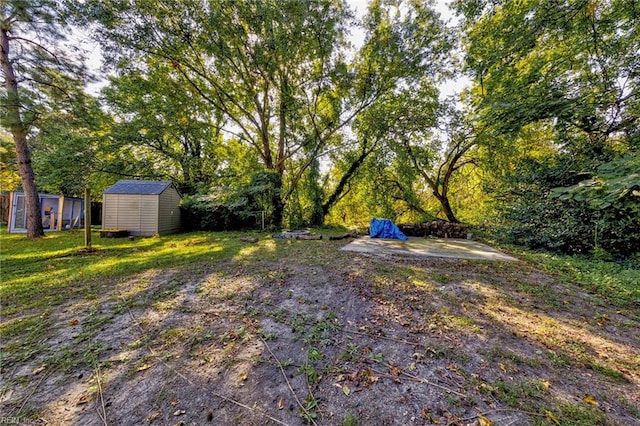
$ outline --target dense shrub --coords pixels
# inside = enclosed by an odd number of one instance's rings
[[[277,214],[282,215],[282,209],[280,197],[281,180],[277,173],[264,171],[253,174],[249,183],[238,188],[227,190],[219,190],[214,193],[187,197],[182,201],[181,210],[182,226],[184,230],[194,230],[217,231],[251,229],[259,229],[263,226],[273,229],[278,222]]]
[[[594,245],[596,249],[602,249],[607,252],[626,256],[640,252],[640,155],[631,153],[625,156],[617,157],[601,164],[590,178],[581,181],[575,185],[552,189],[552,196],[558,199],[569,201],[590,212],[593,229]]]
[[[181,205],[181,212],[182,228],[186,230],[223,231],[249,229],[256,227],[256,216],[239,209],[235,210],[233,208],[202,196],[191,196],[184,199]]]
[[[580,207],[564,201],[552,199],[548,194],[532,194],[528,197],[523,197],[520,203],[515,204],[507,211],[503,213],[505,221],[498,234],[500,238],[508,242],[536,249],[546,249],[562,253],[573,254],[590,252],[593,248],[594,237],[591,223],[590,212]],[[538,195],[534,200],[533,195]]]
[[[596,252],[607,253],[624,258],[640,252],[640,176],[636,172],[640,167],[637,156],[620,157],[604,163],[590,171],[577,172],[576,164],[569,156],[560,158],[554,164],[532,162],[522,165],[509,179],[508,191],[503,192],[501,207],[503,222],[497,236],[507,242],[569,254]]]

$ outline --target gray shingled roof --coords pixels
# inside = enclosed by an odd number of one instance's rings
[[[171,182],[165,181],[154,181],[132,180],[121,180],[116,183],[104,191],[105,194],[129,194],[152,195],[156,195],[160,194],[170,186],[171,186]]]

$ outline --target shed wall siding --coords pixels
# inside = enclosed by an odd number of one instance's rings
[[[110,229],[117,228],[117,196],[112,194],[103,194],[103,202],[102,225],[102,229]]]
[[[116,194],[104,194],[103,213],[103,228],[116,228],[127,229],[132,235],[145,236],[150,236],[158,233],[158,195]]]
[[[158,233],[161,235],[179,232],[181,227],[179,203],[181,199],[179,194],[173,187],[169,187],[159,195]]]

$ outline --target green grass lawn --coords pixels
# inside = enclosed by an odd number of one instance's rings
[[[640,270],[629,265],[621,264],[611,261],[598,260],[582,256],[566,256],[541,252],[520,251],[519,256],[531,264],[550,274],[555,275],[563,282],[577,285],[589,293],[599,296],[603,302],[620,308],[637,317],[640,306]]]
[[[264,240],[256,246],[239,241],[240,236],[248,233],[229,232],[223,233],[193,232],[160,237],[137,238],[132,241],[125,238],[100,238],[98,230],[93,231],[93,252],[84,251],[84,233],[80,231],[53,232],[40,239],[27,239],[24,234],[8,234],[5,227],[0,232],[0,262],[2,282],[2,310],[4,316],[40,308],[49,308],[60,304],[70,298],[79,296],[94,297],[105,282],[145,271],[208,261],[214,261],[245,255],[259,248],[266,257],[277,256],[278,244],[272,240],[264,241],[266,234],[254,233],[250,234]],[[561,280],[577,284],[590,293],[598,295],[605,301],[623,309],[640,308],[640,270],[611,262],[591,260],[586,258],[539,253],[519,250],[513,254],[549,273],[557,275]],[[315,253],[305,253],[312,258]],[[341,230],[329,230],[338,234]]]
[[[160,237],[137,238],[132,241],[125,238],[99,238],[97,231],[93,232],[93,251],[84,250],[84,232],[72,231],[49,233],[41,239],[27,239],[24,234],[7,234],[5,227],[0,235],[0,256],[2,271],[2,294],[3,314],[7,315],[42,308],[48,308],[58,305],[71,298],[81,296],[94,297],[102,285],[122,277],[145,271],[206,261],[218,260],[238,255],[248,249],[247,244],[240,241],[236,233],[191,233]]]
[[[0,231],[0,263],[2,278],[2,311],[5,316],[37,309],[50,308],[74,297],[94,297],[100,290],[101,286],[123,277],[146,271],[221,260],[252,255],[256,250],[260,250],[260,257],[265,259],[277,257],[278,251],[293,242],[271,239],[267,233],[251,232],[192,232],[159,237],[136,238],[132,241],[126,238],[99,238],[99,230],[94,229],[92,237],[92,251],[85,250],[83,231],[68,231],[47,233],[44,238],[29,239],[23,234],[8,234],[5,226]],[[254,236],[261,241],[257,244],[249,244],[240,240],[240,236]],[[342,233],[341,229],[326,228],[315,232],[326,235]],[[317,257],[319,253],[311,246],[300,256]]]

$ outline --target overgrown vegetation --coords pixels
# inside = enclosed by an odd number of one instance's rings
[[[79,8],[74,2],[48,2],[30,6],[11,0],[1,18],[7,47],[4,75],[11,107],[1,119],[19,151],[5,149],[8,136],[2,135],[2,181],[18,186],[17,164],[33,164],[33,175],[24,167],[22,181],[32,195],[37,181],[43,191],[79,196],[87,185],[95,195],[122,177],[171,180],[185,197],[184,207],[185,230],[229,230],[263,226],[270,228],[314,226],[331,223],[365,226],[373,216],[408,223],[443,219],[487,227],[506,242],[568,254],[580,254],[623,261],[638,253],[640,201],[637,63],[634,54],[640,46],[637,28],[638,5],[624,0],[575,2],[550,6],[545,0],[493,2],[486,0],[451,2],[459,26],[443,20],[443,5],[414,1],[372,1],[355,16],[349,2],[329,0],[305,1],[219,2],[209,6],[178,0],[167,11],[152,2],[125,4],[115,0],[91,1]],[[90,26],[105,55],[102,66],[111,71],[99,97],[84,93],[82,59],[59,42],[77,25]],[[469,81],[447,99],[441,91],[446,80]],[[363,38],[351,46],[348,33],[358,26]],[[36,199],[29,196],[28,211],[35,208]],[[25,158],[27,140],[33,158]]]
[[[489,137],[482,141],[481,159],[485,186],[493,195],[487,201],[497,207],[488,219],[502,219],[502,234],[508,241],[562,253],[591,253],[599,257],[609,255],[619,258],[627,258],[640,250],[637,217],[640,211],[640,193],[637,109],[638,78],[634,77],[627,49],[640,43],[638,36],[620,37],[627,29],[634,28],[637,7],[623,1],[612,1],[605,6],[591,2],[565,4],[560,7],[550,7],[545,1],[533,1],[526,4],[510,1],[499,4],[483,1],[468,4],[456,1],[464,29],[466,63],[476,83],[469,96],[475,100],[475,114],[486,126]]]
[[[640,246],[640,236],[636,231],[640,214],[640,180],[635,172],[640,165],[637,159],[628,156],[600,166],[592,172],[582,170],[572,155],[560,155],[551,163],[531,159],[522,162],[518,168],[504,178],[509,182],[501,193],[499,207],[504,219],[494,234],[506,242],[568,254],[593,254],[596,258],[625,259],[637,253]]]
[[[277,224],[273,222],[274,215],[273,204],[279,197],[280,177],[275,173],[262,172],[252,175],[249,183],[220,191],[210,195],[197,195],[185,197],[181,204],[181,217],[183,229],[190,231],[194,230],[209,231],[221,231],[251,229],[275,229]]]

